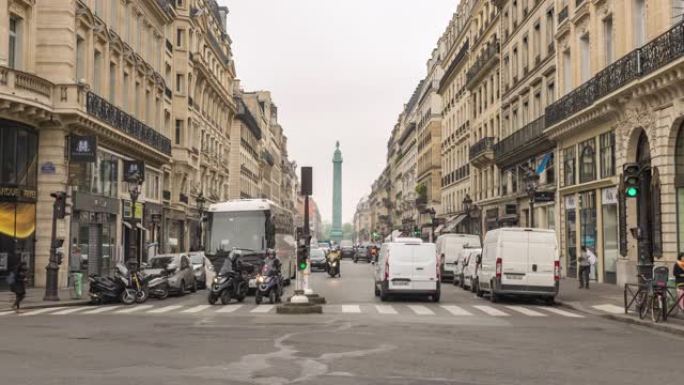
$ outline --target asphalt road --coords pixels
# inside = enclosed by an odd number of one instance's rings
[[[680,381],[681,355],[684,339],[556,307],[546,307],[533,303],[490,303],[450,285],[443,286],[442,300],[438,305],[427,301],[407,300],[382,303],[372,293],[371,264],[344,262],[341,279],[331,279],[324,273],[313,273],[312,286],[329,301],[322,315],[278,315],[270,305],[255,306],[251,297],[240,305],[208,306],[205,292],[159,301],[151,300],[140,306],[70,308],[30,311],[20,315],[0,313],[0,384],[70,384],[166,384],[383,384],[637,384],[675,383]]]

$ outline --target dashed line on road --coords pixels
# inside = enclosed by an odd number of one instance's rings
[[[90,308],[86,306],[82,306],[80,307],[74,307],[59,311],[51,313],[50,315],[65,315],[73,313],[86,309]]]
[[[211,307],[211,305],[199,305],[182,311],[182,313],[196,313],[204,310]]]
[[[147,311],[147,313],[154,314],[159,314],[164,313],[182,308],[184,306],[180,305],[169,305],[171,306],[167,306]]]
[[[397,312],[392,306],[388,305],[375,305],[375,307],[379,314],[398,314]]]
[[[118,314],[127,314],[139,311],[150,309],[154,307],[153,305],[136,305],[138,306],[133,306],[119,310],[114,313]]]
[[[92,310],[86,311],[80,314],[98,314],[117,309],[121,307],[121,306],[116,305],[118,306],[105,306],[96,308]]]
[[[231,313],[243,307],[243,305],[238,304],[236,305],[230,305],[224,306],[215,312],[218,313]]]
[[[599,305],[591,306],[595,309],[605,312],[613,314],[624,314],[624,308],[616,305],[610,304],[602,304],[604,305]]]
[[[585,318],[582,315],[555,308],[549,307],[540,307],[538,308],[558,315],[560,315],[565,317],[576,318]]]
[[[506,308],[531,317],[545,317],[548,315],[527,308],[522,306],[506,306]]]
[[[490,306],[484,305],[474,305],[473,307],[487,314],[488,315],[498,317],[505,317],[510,315],[500,310]]]
[[[415,314],[420,315],[432,315],[436,314],[433,311],[426,307],[421,305],[408,305],[408,309],[409,307]]]
[[[441,305],[441,307],[450,313],[455,316],[472,316],[473,314],[459,306],[453,305]]]
[[[12,311],[8,311],[0,312],[0,316],[2,316],[10,314],[16,313],[13,309]]]
[[[343,313],[361,313],[361,310],[359,305],[342,305],[341,308]]]
[[[252,313],[266,313],[270,311],[274,308],[274,305],[259,305],[250,311]]]
[[[57,311],[64,308],[62,307],[56,307],[52,308],[45,308],[33,310],[23,313],[18,314],[21,316],[30,316],[49,312],[56,311]]]

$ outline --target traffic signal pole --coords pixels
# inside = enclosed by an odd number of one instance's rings
[[[62,255],[58,250],[63,244],[64,240],[56,238],[56,224],[57,219],[62,219],[67,215],[66,208],[66,201],[67,195],[63,192],[56,192],[51,194],[54,199],[52,220],[51,237],[49,253],[49,261],[46,267],[46,281],[44,301],[59,301],[58,290],[58,278],[59,266],[62,261]]]

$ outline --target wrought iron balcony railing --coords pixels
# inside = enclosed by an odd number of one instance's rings
[[[442,88],[452,72],[454,71],[457,66],[461,63],[468,53],[469,47],[469,40],[466,39],[464,44],[459,51],[455,56],[441,80],[439,87]]]
[[[501,158],[529,146],[535,142],[535,140],[542,137],[545,126],[545,117],[542,116],[495,144],[494,147],[495,159]]]
[[[471,160],[476,157],[487,151],[491,151],[495,141],[495,137],[484,137],[476,143],[470,147],[469,151],[469,155]]]
[[[546,108],[546,126],[551,126],[588,107],[598,100],[621,88],[632,81],[641,77],[647,75],[668,64],[684,55],[684,24],[680,22],[672,28],[643,46],[632,51],[605,68],[589,80]]]
[[[117,130],[167,155],[171,155],[171,140],[147,125],[128,114],[94,93],[89,91],[87,94],[86,103],[87,113],[99,119],[108,124]]]
[[[497,39],[490,43],[485,49],[478,57],[474,63],[469,69],[466,73],[466,82],[469,84],[475,80],[484,70],[488,68],[487,64],[497,57],[499,53],[499,40]]]
[[[569,15],[568,6],[566,5],[558,14],[558,24],[560,24],[567,19]]]

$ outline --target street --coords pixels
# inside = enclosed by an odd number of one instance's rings
[[[613,384],[671,383],[679,377],[675,369],[681,365],[677,346],[683,339],[561,308],[506,301],[494,304],[448,284],[443,285],[442,301],[438,304],[423,301],[396,301],[382,303],[372,295],[371,265],[344,261],[341,279],[331,279],[324,273],[313,273],[312,286],[327,299],[323,315],[279,315],[271,305],[255,306],[251,296],[241,305],[207,306],[205,292],[132,306],[71,307],[31,310],[19,315],[4,313],[0,315],[3,383],[12,384],[284,384],[294,383],[313,384],[566,384],[574,383]]]

